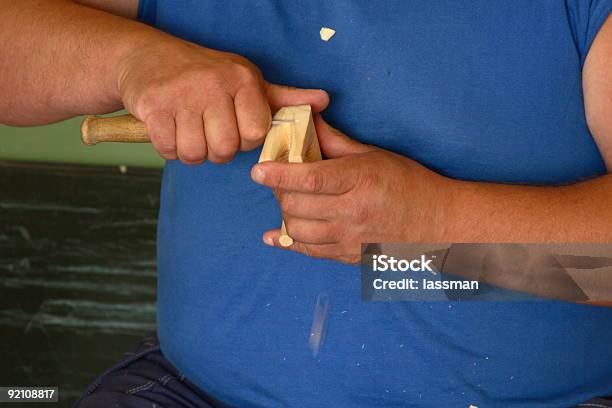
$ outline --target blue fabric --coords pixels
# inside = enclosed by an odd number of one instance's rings
[[[139,0],[138,16],[139,20],[145,23],[150,25],[154,25],[157,17],[156,14],[157,11],[156,0]]]
[[[251,182],[249,172],[260,151],[241,154],[231,164],[190,167],[176,162],[167,163],[164,175],[158,238],[158,324],[163,353],[200,388],[235,406],[418,407],[564,407],[612,392],[612,310],[557,302],[399,303],[362,303],[358,268],[329,261],[319,260],[263,246],[260,233],[279,226],[280,214],[272,192]],[[235,52],[250,58],[271,82],[327,89],[333,100],[324,118],[354,138],[406,155],[447,176],[466,180],[557,185],[604,175],[605,166],[586,124],[581,85],[581,66],[594,36],[612,9],[612,0],[516,0],[512,1],[398,0],[375,2],[352,0],[317,0],[148,1],[142,15],[155,15],[154,24],[160,29],[208,47]],[[316,357],[312,355],[307,343],[318,294],[327,293],[330,302],[325,343]],[[321,26],[333,27],[338,32],[328,43],[318,39]]]
[[[600,28],[608,16],[611,8],[609,0],[566,0],[570,22],[575,42],[580,54],[581,62],[584,63],[589,49],[597,34]]]

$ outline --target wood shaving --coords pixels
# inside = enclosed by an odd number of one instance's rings
[[[336,31],[333,29],[326,27],[322,27],[320,30],[320,39],[327,42],[328,41],[335,35]]]

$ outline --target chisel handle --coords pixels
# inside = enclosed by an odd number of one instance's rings
[[[82,142],[87,145],[93,145],[104,142],[141,143],[148,143],[150,141],[145,124],[137,119],[133,116],[128,114],[119,116],[109,117],[88,116],[81,125],[81,134]]]

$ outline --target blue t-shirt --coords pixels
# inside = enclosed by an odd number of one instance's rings
[[[249,173],[260,152],[241,153],[231,164],[190,166],[168,161],[164,174],[158,240],[158,329],[164,354],[197,386],[221,400],[237,406],[296,407],[505,407],[566,407],[594,397],[612,394],[612,309],[556,302],[361,302],[360,275],[356,267],[266,247],[261,241],[262,232],[279,226],[280,214],[273,192],[252,182]],[[409,0],[366,1],[362,0],[234,0],[141,0],[141,19],[169,33],[203,45],[244,55],[260,67],[267,81],[330,91],[332,103],[323,116],[332,124],[354,138],[410,157],[446,176],[468,180],[555,185],[605,175],[605,165],[585,122],[580,71],[593,39],[612,9],[612,0]],[[329,297],[325,342],[315,357],[308,343],[316,299],[323,292]],[[320,41],[319,30],[324,26],[337,30],[330,42]]]

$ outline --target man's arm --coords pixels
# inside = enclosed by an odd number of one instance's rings
[[[612,174],[597,179],[563,187],[539,187],[517,186],[487,183],[461,182],[453,189],[453,205],[446,209],[448,220],[444,234],[440,238],[450,242],[492,242],[595,243],[612,243],[612,212],[609,208],[612,204]]]
[[[50,123],[85,113],[106,113],[121,109],[122,101],[118,86],[121,63],[136,46],[142,46],[160,36],[157,32],[141,24],[68,1],[0,0],[0,112],[0,123],[26,126]]]
[[[585,62],[583,73],[583,84],[586,114],[589,127],[596,141],[606,163],[608,171],[612,173],[612,16],[610,16],[596,37]]]
[[[166,159],[180,158],[184,163],[199,163],[206,159],[216,162],[228,162],[239,149],[248,150],[260,145],[271,123],[271,111],[283,105],[310,104],[319,111],[327,107],[328,97],[324,91],[291,89],[266,83],[258,69],[244,58],[234,54],[212,50],[171,36],[140,23],[68,0],[0,0],[0,123],[25,126],[45,124],[82,114],[108,113],[124,107],[137,118],[145,122],[152,142],[159,153]],[[82,0],[85,4],[133,17],[136,3],[132,1],[121,4],[116,1]]]
[[[456,195],[455,205],[451,211],[453,221],[449,224],[448,241],[479,242],[612,242],[612,175],[608,175],[598,179],[558,188],[514,186],[486,183],[462,183]],[[612,15],[597,35],[586,59],[583,74],[583,83],[586,115],[590,130],[597,143],[608,169],[612,173]]]
[[[331,160],[299,165],[275,163],[256,164],[252,172],[254,180],[277,190],[287,229],[296,242],[289,249],[319,257],[355,262],[359,260],[360,244],[366,242],[462,242],[485,243],[516,242],[539,243],[612,243],[612,174],[563,187],[543,187],[460,181],[443,177],[405,157],[358,143],[337,131],[317,118],[317,130],[322,151]],[[608,166],[612,170],[612,18],[610,18],[595,39],[587,59],[583,76],[588,123]],[[279,230],[264,233],[264,241],[271,245],[278,245]]]
[[[106,11],[112,14],[131,19],[136,19],[138,12],[139,0],[75,0],[75,2],[92,7],[97,9]]]
[[[403,156],[357,142],[333,129],[318,116],[315,120],[321,150],[328,160],[303,164],[291,164],[271,162],[256,164],[251,173],[255,181],[276,190],[288,234],[296,241],[289,249],[313,256],[352,262],[359,262],[361,244],[371,242],[436,242],[499,243],[503,242],[544,243],[612,243],[612,174],[564,187],[545,187],[462,181],[444,177]],[[264,242],[278,246],[279,229],[264,233]]]

